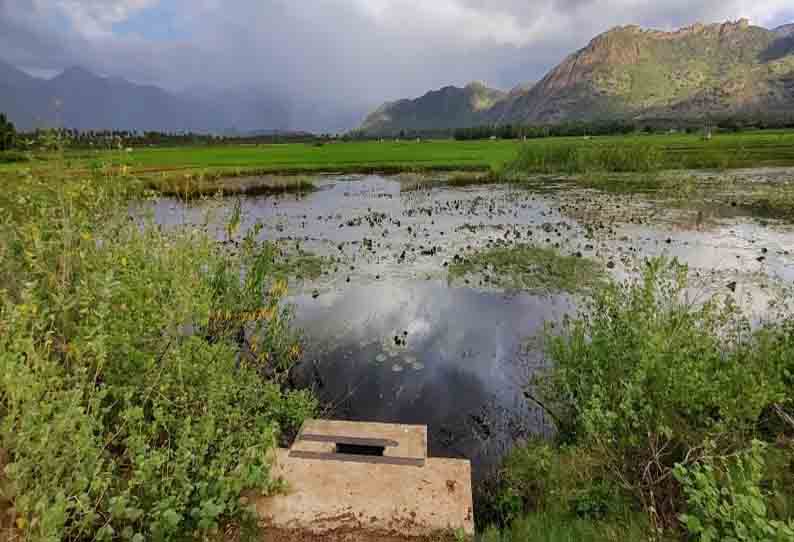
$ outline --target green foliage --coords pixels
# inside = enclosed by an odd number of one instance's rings
[[[0,151],[6,151],[11,149],[14,147],[16,136],[16,131],[13,123],[8,120],[5,114],[0,113]]]
[[[687,513],[681,515],[680,520],[694,539],[702,542],[721,541],[731,542],[746,541],[769,542],[794,540],[794,520],[786,522],[770,519],[767,503],[769,495],[761,485],[764,473],[764,444],[755,440],[750,449],[728,458],[707,458],[687,468],[678,464],[674,470],[675,477],[682,485],[687,504]]]
[[[589,292],[603,284],[605,277],[604,271],[598,263],[589,259],[572,256],[563,256],[553,249],[524,245],[517,245],[508,247],[498,247],[475,253],[460,261],[453,262],[449,267],[449,273],[452,278],[459,278],[471,273],[485,273],[489,278],[493,272],[493,281],[502,287],[545,292]]]
[[[562,438],[598,456],[610,478],[635,495],[659,525],[670,525],[679,506],[672,471],[675,464],[689,465],[704,457],[707,442],[717,441],[722,455],[743,449],[758,434],[760,418],[773,405],[783,404],[792,399],[791,375],[794,364],[791,318],[769,323],[754,332],[730,299],[695,304],[687,301],[687,269],[674,262],[650,260],[639,279],[623,284],[615,284],[596,292],[592,305],[577,319],[568,323],[563,334],[549,337],[548,348],[556,366],[538,383],[546,402],[554,412]]]
[[[246,490],[266,494],[276,488],[269,474],[269,455],[281,430],[293,428],[315,409],[314,399],[303,393],[284,391],[279,382],[301,350],[297,338],[289,329],[290,315],[280,302],[286,287],[271,280],[272,259],[249,231],[237,255],[229,254],[199,231],[165,231],[148,222],[132,222],[126,217],[129,198],[141,196],[141,184],[130,177],[100,174],[91,178],[22,177],[0,195],[4,215],[0,224],[0,400],[0,448],[9,451],[8,475],[20,526],[27,540],[186,540],[209,535],[229,522],[244,522],[248,513],[239,498]],[[223,316],[243,311],[257,311],[263,318],[243,324]]]
[[[560,446],[540,440],[533,440],[512,449],[505,459],[499,474],[499,483],[492,500],[495,505],[490,520],[504,526],[508,526],[528,513],[553,512],[566,515],[570,520],[579,519],[594,521],[612,521],[619,518],[624,519],[633,514],[622,488],[610,480],[601,458],[585,449],[572,446]]]
[[[674,261],[652,260],[632,280],[598,289],[579,317],[565,322],[562,332],[549,330],[546,344],[553,365],[534,382],[533,389],[554,419],[559,430],[557,442],[533,441],[511,450],[500,473],[491,520],[503,530],[489,530],[486,540],[517,540],[540,537],[551,540],[635,540],[676,536],[684,528],[694,540],[792,540],[794,489],[794,446],[794,319],[786,306],[766,321],[751,325],[729,298],[689,302],[688,270]],[[638,521],[637,512],[643,513],[648,521]]]

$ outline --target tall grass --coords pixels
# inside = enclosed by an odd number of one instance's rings
[[[546,174],[561,173],[570,174],[600,172],[618,173],[627,172],[654,172],[665,168],[664,154],[658,146],[643,143],[609,144],[586,142],[543,143],[539,144],[535,142],[524,145],[519,151],[515,160],[508,165],[508,170],[525,173],[539,173]]]
[[[238,195],[252,196],[291,193],[308,193],[315,190],[315,184],[305,176],[283,176],[266,175],[251,177],[243,177],[231,176],[179,174],[156,177],[149,180],[148,187],[164,196],[170,196],[186,200],[219,195],[223,196]]]
[[[628,542],[647,540],[647,531],[641,524],[632,519],[619,523],[597,523],[590,520],[558,512],[537,512],[518,519],[506,529],[501,530],[494,528],[487,529],[481,538],[481,542]]]
[[[687,169],[725,169],[755,165],[754,156],[742,145],[718,145],[708,146],[704,143],[699,147],[683,147],[657,139],[648,141],[635,137],[625,137],[621,139],[612,138],[601,140],[583,140],[535,141],[524,144],[519,150],[514,160],[507,165],[507,169],[516,173],[563,174],[613,173],[654,173],[664,170]]]

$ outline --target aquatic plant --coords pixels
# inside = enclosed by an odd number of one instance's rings
[[[492,277],[493,282],[501,287],[547,293],[565,292],[576,293],[589,292],[603,284],[606,275],[601,265],[596,261],[576,256],[565,256],[553,249],[521,244],[512,246],[491,248],[471,254],[450,264],[449,273],[451,278],[460,278],[468,274],[479,273]]]

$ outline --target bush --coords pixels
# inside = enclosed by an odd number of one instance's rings
[[[164,231],[145,220],[128,220],[128,200],[141,195],[140,183],[127,177],[99,177],[88,179],[27,177],[0,195],[0,205],[7,210],[0,225],[0,403],[0,447],[10,453],[6,472],[13,489],[18,526],[28,540],[188,540],[250,517],[239,498],[244,491],[271,492],[276,488],[269,476],[269,456],[280,430],[299,424],[314,409],[314,400],[304,393],[283,391],[279,382],[301,351],[296,337],[289,329],[289,312],[279,303],[286,287],[270,280],[271,253],[248,234],[238,255],[228,253],[198,231]],[[233,315],[256,312],[266,316],[243,327]]]
[[[729,458],[708,458],[687,468],[682,465],[675,466],[675,478],[682,484],[687,504],[687,513],[681,515],[681,521],[695,540],[706,542],[721,540],[732,541],[749,540],[761,542],[789,541],[794,540],[794,520],[786,522],[770,519],[767,503],[770,495],[761,487],[764,471],[764,444],[755,440],[750,449]]]
[[[567,323],[563,334],[549,337],[549,354],[556,365],[537,383],[558,424],[561,439],[599,458],[604,466],[606,477],[634,495],[658,526],[672,526],[681,507],[680,488],[672,474],[676,464],[687,468],[700,462],[706,455],[707,442],[717,442],[719,453],[725,456],[744,450],[760,433],[758,424],[769,409],[791,404],[794,367],[794,333],[791,319],[766,324],[755,331],[729,298],[698,304],[687,301],[687,269],[671,261],[650,261],[639,279],[597,291],[591,306],[577,319]]]

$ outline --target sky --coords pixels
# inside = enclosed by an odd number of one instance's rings
[[[435,0],[0,0],[0,58],[35,74],[48,75],[77,64],[96,73],[159,85],[172,91],[207,92],[211,90],[238,89],[288,98],[297,111],[296,121],[314,129],[358,122],[362,114],[386,101],[418,95],[449,84],[462,85],[475,80],[503,89],[537,80],[570,53],[586,45],[596,34],[618,25],[634,24],[666,30],[699,22],[717,22],[747,17],[756,25],[771,27],[794,21],[794,3],[790,0]]]

